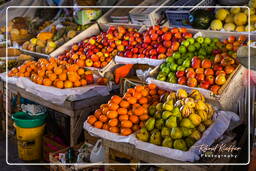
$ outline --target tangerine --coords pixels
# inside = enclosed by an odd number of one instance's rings
[[[100,121],[96,121],[94,124],[94,125],[96,128],[101,129],[103,125],[104,124]]]
[[[109,131],[115,133],[119,133],[119,128],[117,127],[111,127],[110,126]]]
[[[132,132],[133,131],[129,128],[121,128],[120,133],[122,134],[120,135],[126,136],[130,135]]]
[[[54,85],[58,88],[62,88],[61,89],[65,86],[64,85],[63,81],[59,80],[57,82],[56,80],[56,85]]]
[[[139,103],[142,104],[147,104],[148,103],[148,99],[145,97],[143,97],[139,99]]]
[[[62,73],[58,75],[58,78],[63,81],[65,81],[67,78],[67,74],[66,73]]]
[[[64,82],[64,87],[67,88],[72,88],[73,87],[73,83],[71,81],[67,80]]]
[[[58,75],[62,73],[62,68],[60,67],[55,67],[54,69],[54,73]]]
[[[127,120],[126,121],[122,121],[121,123],[121,127],[126,128],[130,128],[134,125],[133,124],[131,121]]]
[[[46,78],[44,79],[43,80],[43,84],[46,86],[51,86],[52,85],[52,81],[50,79]]]
[[[108,121],[108,125],[112,127],[118,126],[118,119],[114,118],[116,119],[111,119]]]
[[[103,122],[103,123],[108,121],[108,119],[106,115],[100,115],[99,118],[100,121]]]
[[[122,98],[116,95],[115,95],[111,97],[111,101],[116,104],[119,104],[122,100]]]
[[[120,121],[129,120],[129,115],[120,115],[119,118]]]
[[[80,87],[81,86],[81,82],[78,80],[74,82],[74,87]]]
[[[157,86],[154,84],[152,83],[148,85],[149,89],[153,90],[156,89]]]
[[[117,111],[108,111],[107,113],[107,117],[111,119],[116,118],[117,118],[118,114]]]
[[[79,75],[83,75],[84,74],[84,70],[85,69],[81,68],[80,69],[79,68],[77,72],[78,74]]]
[[[109,129],[109,125],[105,123],[104,122],[102,129],[103,127],[103,129],[108,131]]]
[[[123,115],[127,114],[127,109],[125,108],[120,108],[117,110],[118,114]]]
[[[135,115],[130,115],[129,119],[132,123],[137,124],[139,121],[139,117]]]
[[[104,113],[99,109],[98,109],[94,112],[94,116],[99,119],[99,117]]]
[[[138,86],[135,86],[134,90],[135,88],[135,91],[140,92],[144,89],[144,86],[140,85],[136,85]]]
[[[124,108],[128,108],[130,104],[128,104],[130,103],[124,100],[122,100],[120,104],[121,107]]]
[[[88,115],[87,122],[92,125],[97,121],[97,119],[94,115],[90,115],[89,117]]]
[[[56,80],[57,76],[55,73],[51,73],[53,74],[49,74],[49,76],[48,76],[51,81],[52,81]]]
[[[135,104],[137,102],[137,98],[133,97],[128,97],[127,100],[130,104]]]
[[[145,114],[144,114],[140,116],[139,117],[141,121],[148,120],[149,119],[149,115]]]

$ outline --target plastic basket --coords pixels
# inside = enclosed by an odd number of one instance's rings
[[[215,0],[178,0],[171,6],[180,6],[175,9],[174,8],[166,10],[165,13],[170,25],[177,26],[182,26],[191,27],[189,24],[189,17],[191,12],[196,9],[200,8],[200,6],[211,6],[215,5]],[[196,6],[192,8],[187,7],[186,9],[186,6]]]

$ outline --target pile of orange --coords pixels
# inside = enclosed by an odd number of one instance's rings
[[[107,104],[102,104],[99,109],[97,109],[93,115],[88,116],[87,122],[95,127],[99,129],[103,129],[111,132],[120,134],[124,136],[127,136],[140,129],[144,124],[149,117],[148,113],[148,109],[151,104],[156,104],[159,102],[160,98],[166,91],[159,89],[154,84],[150,84],[145,86],[139,85],[135,86],[135,88],[129,88],[122,98],[116,95],[112,96],[112,97]]]
[[[28,77],[34,82],[41,85],[48,86],[54,86],[58,88],[70,88],[83,86],[93,82],[93,76],[92,71],[87,71],[82,67],[80,67],[76,64],[69,64],[68,65],[66,61],[61,61],[55,58],[51,57],[52,58],[46,59],[42,58],[37,61],[27,61],[22,65],[17,68],[13,68],[8,74],[9,78],[14,76],[19,77]]]

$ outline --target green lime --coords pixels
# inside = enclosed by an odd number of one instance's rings
[[[186,54],[187,50],[185,46],[180,46],[179,48],[179,52],[184,54],[185,52]]]

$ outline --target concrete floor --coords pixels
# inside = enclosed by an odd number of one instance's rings
[[[6,158],[5,153],[6,155],[5,134],[2,132],[0,132],[0,170],[3,171],[40,171],[46,171],[50,170],[46,168],[41,166],[18,166],[8,165],[6,162]],[[11,163],[24,163],[23,161],[19,160],[18,156],[16,143],[14,138],[9,138],[8,144],[9,149],[8,152],[8,162]]]

